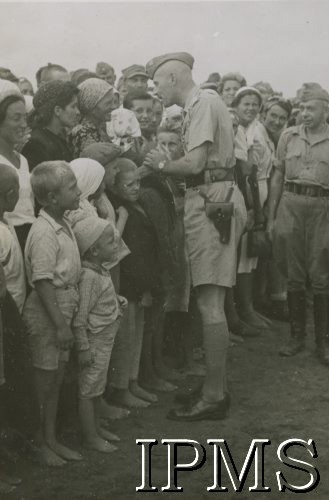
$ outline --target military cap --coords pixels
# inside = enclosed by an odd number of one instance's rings
[[[178,52],[174,53],[170,53],[159,56],[152,59],[148,62],[146,66],[146,70],[148,74],[150,79],[153,79],[154,75],[158,68],[167,62],[174,60],[182,62],[189,66],[191,69],[193,68],[194,60],[193,56],[188,53],[184,52]]]
[[[327,91],[321,87],[318,83],[311,82],[309,83],[304,83],[302,87],[302,88],[297,91],[297,97],[299,101],[304,102],[315,99],[324,101],[329,102],[329,95]]]
[[[267,82],[266,82],[261,81],[256,83],[252,86],[261,92],[266,92],[273,95],[274,91],[271,85]]]
[[[145,70],[145,67],[141,65],[135,65],[132,65],[122,70],[122,72],[124,79],[128,79],[133,77],[136,76],[143,76],[147,78],[148,78],[148,76]]]
[[[108,63],[102,62],[98,62],[96,66],[96,74],[102,77],[107,76],[109,72],[114,72],[114,68],[110,65]]]

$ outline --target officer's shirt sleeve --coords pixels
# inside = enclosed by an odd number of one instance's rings
[[[194,105],[191,111],[191,118],[187,128],[187,138],[186,145],[187,153],[207,142],[213,143],[215,139],[215,134],[219,117],[216,118],[216,107],[212,99],[201,97]]]

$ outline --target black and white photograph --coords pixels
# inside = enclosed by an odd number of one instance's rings
[[[278,500],[297,495],[308,500],[329,500],[329,2],[300,0],[153,1],[0,1],[0,500],[130,500],[171,495],[193,500],[217,497],[229,500]]]

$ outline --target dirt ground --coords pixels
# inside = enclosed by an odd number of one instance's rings
[[[84,456],[83,462],[67,465],[63,468],[55,470],[24,462],[18,464],[18,472],[24,481],[14,494],[4,498],[25,500],[80,499],[127,499],[144,498],[135,490],[141,483],[141,447],[135,444],[135,440],[141,438],[153,438],[159,440],[166,438],[187,438],[197,440],[206,446],[207,460],[201,470],[178,472],[178,483],[185,489],[180,495],[188,500],[209,498],[207,487],[213,485],[213,465],[211,449],[206,443],[207,439],[216,438],[226,439],[237,467],[241,468],[252,439],[270,439],[272,444],[265,448],[265,484],[273,489],[267,493],[250,493],[247,488],[253,485],[253,469],[242,493],[234,493],[226,472],[222,476],[230,491],[222,494],[223,498],[246,500],[250,498],[279,500],[283,494],[278,491],[275,472],[281,470],[293,484],[306,484],[310,477],[301,471],[296,472],[279,463],[277,456],[277,445],[290,438],[313,439],[316,445],[318,458],[312,461],[306,450],[299,450],[301,459],[315,464],[320,473],[320,484],[314,491],[302,495],[309,499],[329,500],[329,436],[328,432],[329,398],[328,370],[317,363],[313,353],[314,347],[312,325],[309,329],[307,350],[292,359],[280,358],[277,353],[288,332],[287,324],[275,323],[273,330],[264,332],[259,337],[231,347],[229,357],[229,385],[232,398],[232,404],[229,416],[225,421],[205,421],[193,423],[179,423],[165,419],[168,409],[173,406],[174,394],[159,394],[159,402],[142,411],[134,411],[128,419],[113,422],[111,429],[121,437],[118,452],[108,455],[82,451],[76,427],[69,428],[62,437],[65,442],[80,450]],[[147,498],[162,494],[161,487],[167,484],[167,465],[166,446],[157,445],[152,454],[152,483],[161,491],[148,494]],[[194,457],[190,448],[179,450],[179,461],[190,462]],[[198,380],[195,376],[180,384],[182,388],[197,384]],[[295,495],[287,490],[286,495]]]

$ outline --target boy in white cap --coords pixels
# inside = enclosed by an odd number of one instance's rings
[[[107,453],[117,449],[108,441],[119,441],[118,437],[100,426],[99,415],[101,397],[106,387],[107,375],[113,344],[119,325],[119,319],[121,315],[121,308],[127,307],[127,299],[116,294],[110,275],[103,265],[110,260],[117,258],[118,248],[118,241],[112,225],[108,221],[94,217],[88,217],[77,222],[74,228],[82,260],[82,272],[79,287],[80,301],[78,310],[73,323],[73,328],[79,360],[79,411],[84,439],[84,444],[87,448]]]

